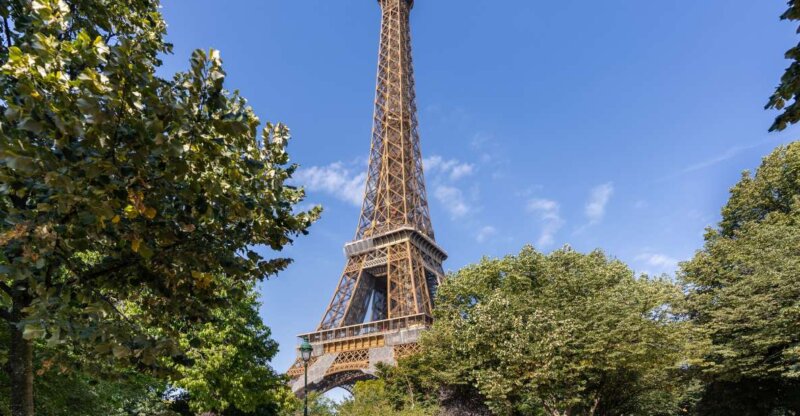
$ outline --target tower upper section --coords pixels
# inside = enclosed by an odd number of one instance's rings
[[[355,240],[376,236],[402,228],[413,228],[430,238],[434,238],[425,186],[418,128],[409,16],[414,0],[379,0],[382,11],[379,57],[371,149],[365,195]]]
[[[414,0],[399,0],[400,1],[408,4],[409,11],[414,5]],[[378,0],[378,3],[383,7],[385,3],[397,2],[398,0]]]

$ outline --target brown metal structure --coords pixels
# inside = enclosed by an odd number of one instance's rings
[[[314,346],[313,358],[309,364],[309,389],[323,391],[338,387],[350,388],[354,382],[371,377],[378,362],[394,363],[396,359],[414,352],[419,333],[431,325],[434,293],[444,276],[442,264],[448,255],[435,242],[426,193],[419,139],[409,20],[414,0],[379,0],[382,12],[382,19],[373,130],[365,195],[354,241],[345,245],[347,263],[333,297],[315,333],[300,335]],[[302,393],[303,365],[298,362],[289,371],[295,393]]]

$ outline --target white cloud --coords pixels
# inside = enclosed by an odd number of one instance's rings
[[[490,238],[497,234],[497,229],[492,226],[483,226],[479,231],[476,237],[477,242],[482,243],[486,241]]]
[[[664,254],[650,252],[646,252],[637,256],[635,260],[644,264],[648,269],[652,269],[658,273],[673,273],[677,270],[679,261],[676,259]],[[650,274],[654,273],[648,272]]]
[[[460,189],[453,187],[444,185],[440,185],[435,188],[434,196],[451,215],[455,219],[463,217],[472,210],[465,200],[463,193]]]
[[[447,176],[452,180],[457,180],[463,177],[471,175],[474,171],[474,165],[467,163],[463,163],[455,159],[447,160],[443,159],[441,156],[436,155],[423,159],[423,164],[425,169],[428,173],[432,173],[436,172],[441,173]]]
[[[343,201],[348,202],[355,206],[361,206],[365,185],[366,175],[363,171],[359,173],[354,173],[340,162],[336,162],[326,166],[315,166],[299,169],[294,176],[294,181],[309,191],[314,192],[322,192],[333,196]]]
[[[585,208],[585,214],[593,225],[594,224],[599,222],[604,218],[606,211],[606,207],[614,191],[614,187],[612,183],[606,183],[593,188],[591,191],[589,200]]]
[[[474,168],[474,166],[470,164],[459,164],[454,166],[450,173],[451,179],[456,180],[462,177],[472,175]]]
[[[555,241],[555,236],[564,224],[564,220],[560,216],[560,206],[558,202],[546,199],[533,199],[528,202],[527,209],[528,212],[536,215],[538,220],[542,225],[540,236],[537,245],[541,248],[551,246]]]

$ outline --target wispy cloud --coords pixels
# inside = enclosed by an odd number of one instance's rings
[[[482,132],[479,132],[475,134],[470,142],[470,147],[477,155],[481,163],[494,172],[490,175],[495,179],[501,179],[504,175],[503,170],[509,162],[502,147],[499,142],[495,139],[494,135]]]
[[[326,166],[314,166],[306,168],[301,168],[294,176],[294,182],[312,192],[321,192],[335,197],[356,206],[361,206],[366,179],[366,175],[361,168],[356,172],[348,168],[341,162],[336,162]]]
[[[777,142],[773,140],[768,140],[757,143],[745,145],[738,145],[727,149],[722,152],[707,159],[688,166],[676,173],[664,179],[669,179],[674,177],[692,173],[706,169],[734,158],[747,151],[753,149],[767,145],[773,145]]]
[[[497,234],[497,229],[492,226],[483,226],[478,232],[476,238],[477,242],[481,243],[485,242],[489,239]]]
[[[677,270],[679,261],[665,254],[652,252],[646,252],[639,255],[634,259],[644,265],[647,270],[642,270],[649,274],[669,273],[673,273]]]
[[[720,154],[714,156],[708,159],[689,166],[681,170],[680,174],[686,174],[705,169],[728,160],[733,158],[743,152],[743,151],[751,149],[758,146],[737,146],[729,149]]]
[[[614,187],[612,183],[607,183],[595,187],[591,190],[589,199],[585,207],[585,214],[591,224],[595,224],[601,221],[604,217],[606,213],[606,208],[614,191]]]
[[[537,245],[541,248],[549,247],[555,243],[555,236],[564,225],[564,221],[561,217],[560,212],[560,207],[559,203],[553,200],[545,199],[533,199],[528,202],[526,209],[529,213],[534,214],[541,225],[541,230]]]
[[[423,163],[428,181],[432,190],[432,194],[439,204],[450,216],[452,220],[461,220],[472,215],[479,210],[473,205],[478,199],[477,183],[473,183],[473,188],[470,192],[466,192],[457,183],[462,179],[473,174],[475,170],[474,164],[452,158],[446,158],[439,155],[434,155],[424,159]]]
[[[458,219],[463,217],[471,211],[471,207],[467,203],[461,190],[455,187],[444,185],[439,185],[435,187],[434,194],[435,197],[443,207],[450,214],[453,219]]]
[[[427,173],[440,173],[446,176],[451,180],[457,180],[470,175],[474,172],[474,165],[467,163],[461,162],[455,159],[447,160],[437,155],[436,155],[423,159],[423,164]]]

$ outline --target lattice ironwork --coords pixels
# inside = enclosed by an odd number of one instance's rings
[[[369,349],[361,349],[363,350],[346,351],[339,354],[331,366],[326,372],[326,375],[334,374],[345,371],[349,371],[368,368],[369,364],[369,357],[370,359]]]
[[[405,336],[389,336],[402,331],[416,331],[429,325],[432,314],[434,295],[444,276],[442,263],[448,256],[435,242],[426,191],[419,138],[410,28],[410,15],[414,0],[378,0],[382,10],[382,18],[372,137],[364,198],[354,241],[345,246],[347,262],[331,301],[315,333],[305,335],[313,344],[319,345],[322,356],[313,370],[326,376],[315,384],[319,390],[336,387],[337,382],[332,377],[353,372],[365,372],[372,365],[371,359],[386,362],[415,351],[415,341],[408,341]],[[296,365],[289,375],[298,375]],[[376,337],[376,330],[387,337]]]
[[[304,364],[301,359],[297,358],[292,366],[287,372],[287,375],[292,378],[302,376],[304,372]],[[313,366],[319,357],[311,357],[308,363],[308,366]]]
[[[366,192],[355,240],[380,234],[401,226],[412,226],[433,239],[434,234],[430,218],[424,179],[417,120],[415,90],[409,17],[413,4],[412,0],[379,0],[382,10],[382,21],[372,142]]]
[[[318,328],[322,330],[361,324],[366,321],[433,313],[431,297],[442,277],[442,262],[446,255],[435,243],[426,194],[416,110],[409,16],[413,3],[409,0],[379,0],[382,10],[382,22],[373,132],[366,189],[355,242],[348,246],[349,258],[331,302]]]
[[[393,356],[395,360],[397,360],[411,356],[416,354],[420,352],[420,348],[419,344],[415,343],[411,343],[409,344],[404,344],[398,345],[393,348]]]

